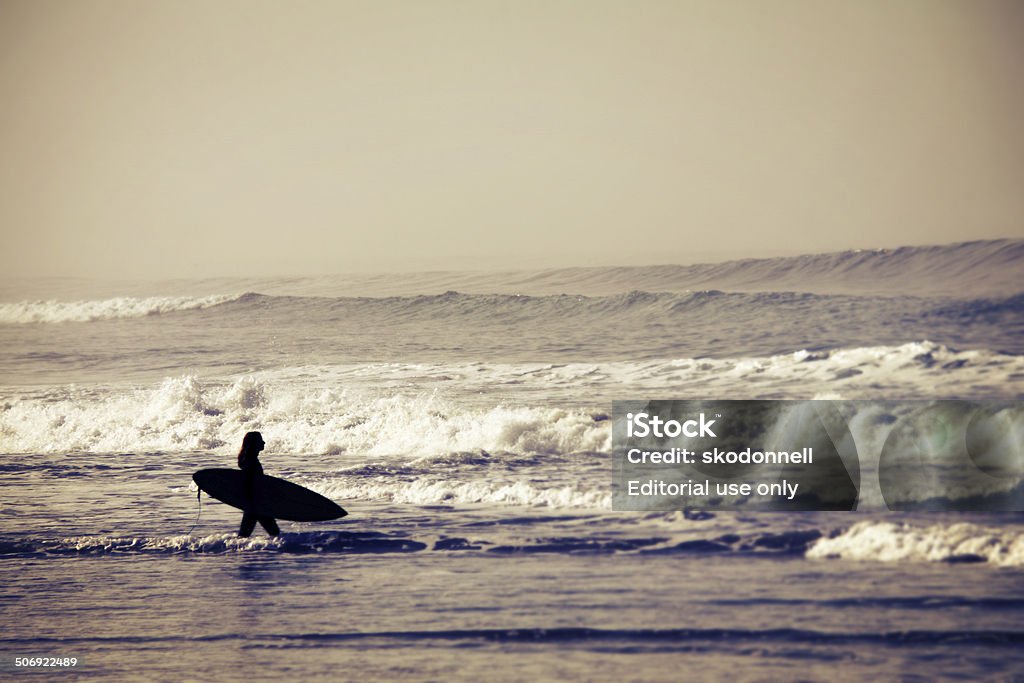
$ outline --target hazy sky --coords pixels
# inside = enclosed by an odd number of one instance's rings
[[[715,254],[762,255],[1024,235],[1024,2],[973,0],[551,1],[438,1],[0,0],[0,270],[9,275],[187,276],[690,262]]]

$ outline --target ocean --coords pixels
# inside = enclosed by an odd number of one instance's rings
[[[0,669],[19,678],[121,680],[713,680],[1024,680],[1024,515],[1017,513],[887,512],[872,504],[872,462],[892,424],[856,414],[849,424],[864,460],[863,508],[853,512],[757,513],[706,511],[618,512],[612,509],[612,401],[655,399],[1022,399],[1024,390],[1024,240],[995,241],[652,267],[124,282],[59,279],[0,279]],[[244,433],[262,431],[265,470],[331,497],[350,512],[344,520],[283,524],[281,537],[236,538],[240,512],[198,493],[190,478],[195,469],[233,466]],[[14,657],[77,659],[75,667],[15,667]]]

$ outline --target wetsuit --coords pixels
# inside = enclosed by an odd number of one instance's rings
[[[263,469],[258,457],[258,453],[245,452],[239,455],[238,464],[245,474],[245,491],[247,499],[252,500],[256,478],[263,475]],[[249,512],[244,511],[238,535],[242,537],[249,537],[258,521],[270,536],[276,536],[281,532],[275,519],[270,517],[259,517]]]

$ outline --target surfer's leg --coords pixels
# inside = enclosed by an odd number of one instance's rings
[[[275,519],[268,517],[258,518],[260,523],[270,536],[276,536],[280,534],[280,530]]]
[[[254,529],[257,521],[257,517],[251,513],[245,512],[242,518],[240,528],[238,534],[239,537],[249,537]]]

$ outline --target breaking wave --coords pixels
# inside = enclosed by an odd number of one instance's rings
[[[553,364],[484,364],[442,365],[386,363],[290,368],[222,380],[189,375],[165,378],[156,386],[133,387],[64,385],[42,390],[8,391],[0,402],[0,453],[233,451],[242,433],[257,428],[269,436],[271,451],[309,454],[418,457],[462,453],[566,454],[610,451],[609,405],[618,397],[648,393],[698,394],[720,398],[874,398],[888,395],[956,398],[993,397],[993,386],[1003,398],[1024,395],[1024,358],[982,350],[956,351],[927,341],[891,347],[864,347],[822,352],[803,351],[766,357]],[[807,386],[817,387],[814,396],[807,395]],[[472,498],[467,490],[451,494]]]
[[[561,486],[540,486],[522,481],[495,482],[491,479],[463,480],[431,475],[431,469],[425,468],[421,474],[411,479],[397,478],[393,476],[378,476],[367,480],[363,477],[352,477],[311,484],[310,488],[330,498],[341,500],[368,500],[420,505],[449,505],[484,504],[507,506],[611,510],[611,494],[604,478],[588,490],[579,490],[584,483],[579,481]]]
[[[87,322],[127,318],[137,318],[183,311],[203,309],[244,298],[244,295],[218,295],[202,297],[151,297],[147,298],[119,297],[107,299],[64,302],[52,300],[46,301],[26,301],[15,303],[0,303],[0,324]]]
[[[127,390],[83,390],[74,386],[59,388],[41,397],[27,397],[0,404],[0,452],[113,452],[218,450],[225,453],[237,448],[238,435],[255,428],[266,432],[277,452],[378,455],[422,455],[483,450],[499,452],[562,453],[582,451],[605,451],[609,448],[610,430],[586,411],[524,406],[465,407],[433,392],[391,393],[350,391],[328,385],[313,387],[306,384],[277,385],[246,377],[225,383],[186,376],[164,380],[158,387]]]
[[[607,412],[613,399],[650,392],[710,395],[720,398],[809,398],[806,387],[813,386],[817,398],[873,398],[883,395],[959,398],[992,397],[994,386],[1004,398],[1024,394],[1024,358],[981,350],[957,351],[924,341],[893,347],[865,347],[823,352],[802,351],[767,357],[555,364],[488,364],[442,365],[386,363],[292,368],[223,380],[184,376],[167,378],[152,387],[57,386],[44,390],[8,391],[0,402],[0,453],[210,451],[227,453],[236,448],[239,435],[254,428],[266,432],[274,452],[374,456],[401,455],[422,456],[477,452],[543,454],[610,451],[610,429]]]
[[[1018,527],[989,528],[970,523],[921,527],[897,522],[863,521],[832,538],[822,538],[808,550],[807,556],[811,558],[838,558],[850,560],[888,562],[976,562],[1008,567],[1024,567],[1024,532]]]

